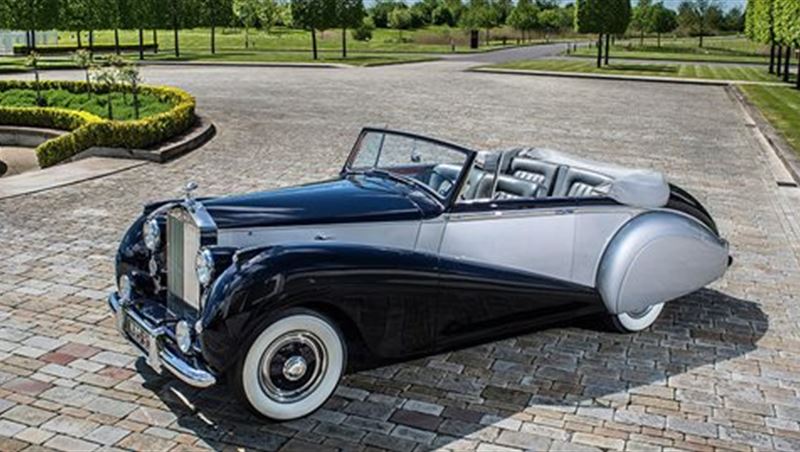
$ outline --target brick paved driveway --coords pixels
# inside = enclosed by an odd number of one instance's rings
[[[126,449],[243,448],[308,450],[314,448],[421,450],[435,448],[475,450],[534,449],[800,449],[800,342],[798,336],[800,277],[796,242],[782,209],[800,205],[798,197],[777,187],[739,109],[720,88],[504,76],[461,72],[464,62],[445,62],[397,67],[335,70],[188,68],[150,68],[144,72],[148,82],[173,82],[197,95],[202,112],[215,120],[221,133],[206,147],[167,165],[149,165],[102,179],[0,202],[0,450],[18,450],[39,445],[55,449],[88,449],[107,446]],[[498,342],[349,376],[325,409],[302,421],[267,425],[248,416],[222,387],[201,392],[150,372],[115,332],[104,298],[112,283],[112,261],[118,238],[145,201],[176,195],[186,180],[197,179],[204,195],[237,192],[304,182],[335,174],[361,125],[386,125],[428,133],[474,146],[533,144],[581,151],[587,156],[660,169],[702,198],[731,242],[736,261],[724,281],[670,304],[653,330],[628,336],[597,332],[591,322],[561,326]]]

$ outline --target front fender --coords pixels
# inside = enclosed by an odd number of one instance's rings
[[[604,253],[598,270],[597,287],[608,310],[611,314],[637,312],[651,305],[671,300],[695,291],[720,278],[726,270],[729,261],[728,244],[704,224],[686,215],[668,211],[652,211],[639,215],[631,220],[617,232]]]
[[[200,336],[204,358],[219,372],[231,365],[268,318],[281,310],[293,307],[309,307],[320,310],[347,324],[339,326],[344,330],[353,330],[378,355],[392,355],[395,351],[409,348],[409,341],[425,339],[418,337],[395,337],[397,329],[388,324],[386,312],[393,309],[400,313],[411,310],[399,305],[406,302],[421,312],[426,308],[418,301],[436,291],[436,258],[432,255],[397,249],[328,242],[311,242],[270,247],[256,254],[244,252],[214,283],[205,302],[202,317],[203,332]]]

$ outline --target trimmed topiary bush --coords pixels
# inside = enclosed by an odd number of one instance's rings
[[[54,165],[92,147],[104,147],[134,149],[145,149],[163,142],[189,129],[195,122],[195,99],[185,91],[170,87],[140,86],[138,92],[149,94],[173,106],[169,111],[138,120],[128,121],[109,121],[87,112],[45,107],[0,107],[0,124],[54,128],[71,132],[40,145],[36,150],[38,161],[42,168]],[[41,89],[61,89],[76,93],[81,93],[91,91],[100,94],[108,93],[107,88],[84,82],[62,81],[41,81]],[[0,91],[11,89],[33,89],[33,83],[25,81],[0,81]]]

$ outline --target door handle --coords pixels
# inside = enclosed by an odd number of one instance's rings
[[[319,241],[328,241],[333,239],[333,237],[322,232],[318,232],[314,237],[314,240]]]

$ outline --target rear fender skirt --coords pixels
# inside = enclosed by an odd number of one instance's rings
[[[637,216],[619,230],[605,251],[598,270],[597,287],[608,310],[612,314],[636,312],[649,306],[674,299],[699,289],[721,277],[727,268],[729,259],[727,242],[720,238],[703,223],[685,215],[668,211],[650,211]]]

